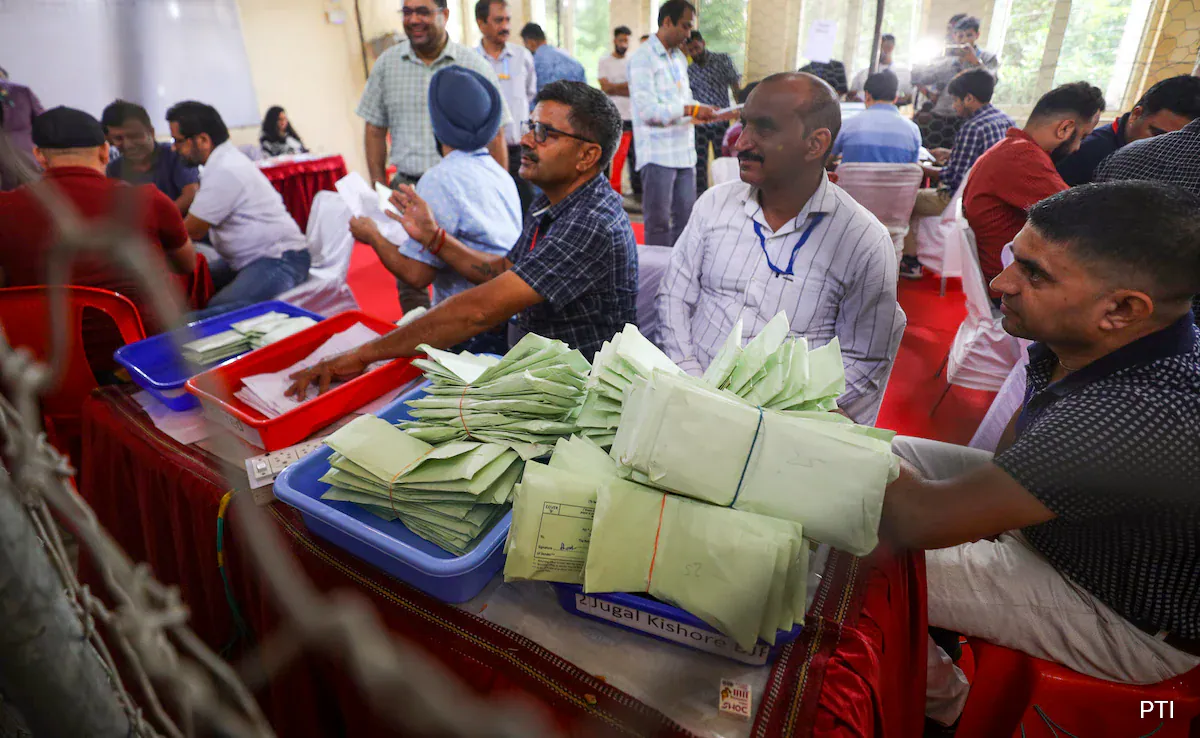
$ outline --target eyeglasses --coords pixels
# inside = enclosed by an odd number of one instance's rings
[[[599,145],[596,141],[574,134],[563,131],[547,124],[530,120],[522,121],[522,136],[527,135],[532,132],[535,142],[539,144],[544,144],[550,135],[559,136],[564,136],[588,143]]]
[[[417,18],[421,20],[427,21],[433,18],[435,12],[431,9],[426,7],[419,7],[417,8],[402,8],[401,13],[403,17],[407,19],[415,16]]]

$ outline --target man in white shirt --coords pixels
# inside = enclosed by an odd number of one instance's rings
[[[499,89],[512,115],[512,120],[502,127],[508,151],[508,169],[517,185],[522,213],[526,212],[533,198],[533,188],[519,176],[521,154],[520,137],[520,123],[526,119],[537,91],[537,81],[533,57],[523,46],[509,42],[511,17],[507,0],[478,0],[475,6],[475,17],[482,36],[478,50],[495,72],[499,81]]]
[[[894,62],[895,38],[894,34],[884,34],[881,38],[879,57],[876,73],[890,71],[895,75],[898,81],[898,94],[897,105],[908,105],[912,100],[912,96],[915,89],[912,84],[912,72],[908,66]],[[870,69],[862,69],[854,77],[850,84],[846,98],[849,102],[862,100],[866,80],[870,73]]]
[[[600,59],[598,63],[598,78],[601,89],[607,94],[622,116],[623,132],[632,132],[632,108],[629,92],[627,62],[626,55],[630,44],[631,30],[626,26],[619,26],[614,29],[613,43],[614,47],[613,54]],[[635,147],[631,141],[627,154],[630,170],[631,186],[636,197],[641,197],[641,183],[637,168]]]
[[[282,198],[254,163],[230,142],[228,130],[218,112],[211,106],[193,101],[177,103],[166,113],[176,152],[192,165],[203,165],[200,185],[185,220],[186,229],[193,241],[208,236],[220,258],[210,262],[210,269],[217,292],[197,317],[206,317],[273,298],[304,282],[311,264],[305,237],[284,205]]]
[[[780,309],[789,316],[792,334],[805,337],[813,348],[839,338],[848,385],[838,404],[855,422],[874,424],[906,320],[896,300],[896,257],[890,236],[874,216],[828,180],[823,166],[842,121],[836,93],[815,75],[788,72],[765,78],[750,96],[742,113],[744,128],[735,148],[740,164],[741,181],[713,187],[701,197],[673,253],[657,299],[662,345],[668,356],[690,373],[700,375],[712,360],[736,321],[742,319],[746,335],[753,338]]]

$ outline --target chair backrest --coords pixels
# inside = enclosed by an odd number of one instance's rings
[[[98,383],[85,355],[83,339],[83,315],[86,308],[93,308],[107,315],[115,324],[124,342],[131,343],[146,338],[140,315],[134,303],[124,296],[102,289],[74,286],[53,289],[45,286],[0,288],[0,320],[6,339],[11,346],[25,348],[38,359],[51,365],[56,372],[55,390],[43,399],[43,413],[52,416],[71,416],[79,414],[83,401]],[[64,356],[52,356],[52,320],[64,321],[64,316],[51,316],[56,290],[65,290],[67,337]]]
[[[342,196],[335,192],[321,191],[314,196],[306,230],[306,239],[311,258],[310,275],[317,278],[344,281],[348,272],[354,241],[349,229],[351,213]]]
[[[638,259],[639,290],[636,302],[637,307],[638,325],[644,335],[652,341],[656,340],[658,318],[656,300],[660,285],[674,251],[672,247],[648,245],[637,245]]]
[[[990,320],[997,317],[997,311],[991,301],[988,288],[979,261],[976,238],[968,223],[964,219],[959,221],[958,241],[962,254],[962,282],[968,313],[973,318]]]
[[[943,223],[952,223],[962,217],[962,203],[966,185],[969,179],[972,170],[970,168],[963,178],[943,213],[941,217]]]
[[[889,230],[900,229],[907,231],[918,192],[924,176],[922,168],[916,164],[866,163],[845,163],[837,167],[838,185],[880,220]]]
[[[266,158],[261,147],[259,145],[251,144],[242,144],[237,147],[239,151],[255,162],[261,161]]]
[[[710,169],[710,174],[713,186],[740,179],[740,168],[739,163],[736,157],[719,157],[712,161]]]

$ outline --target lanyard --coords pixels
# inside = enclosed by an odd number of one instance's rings
[[[539,236],[540,230],[540,222],[535,228],[532,236],[531,243],[529,248],[529,252],[532,253],[536,245]]]
[[[510,57],[505,56],[503,60],[503,72],[499,75],[499,79],[504,80],[510,79]]]
[[[800,238],[793,248],[786,271],[782,270],[773,263],[767,251],[765,236],[759,223],[754,221],[753,226],[760,243],[761,248],[771,270],[778,276],[794,276],[794,263],[800,250],[805,244],[814,230],[824,217],[824,213],[816,213],[811,215],[812,220],[802,234]]]
[[[683,90],[683,82],[669,50],[667,54],[668,65],[669,69],[678,89]]]

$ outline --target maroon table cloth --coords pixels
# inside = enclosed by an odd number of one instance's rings
[[[783,652],[771,670],[752,731],[752,736],[877,736],[895,738],[920,735],[924,697],[925,617],[924,568],[921,555],[880,550],[865,560],[834,551],[802,636]],[[156,430],[125,388],[99,389],[84,407],[82,492],[106,528],[136,561],[148,561],[158,579],[178,586],[191,611],[191,625],[210,647],[244,653],[216,563],[216,525],[219,502],[228,489],[215,458],[194,447],[182,446]],[[621,735],[684,736],[690,734],[670,719],[522,637],[463,611],[439,602],[309,534],[296,511],[277,501],[267,511],[309,577],[323,590],[352,590],[370,599],[394,636],[426,649],[477,692],[493,697],[521,696],[545,707],[564,733],[572,736]],[[280,736],[397,736],[374,717],[338,666],[308,656],[256,694]],[[235,507],[226,519],[226,567],[234,597],[253,635],[274,630],[279,616],[238,544],[238,521]],[[102,591],[85,561],[82,575],[95,591]]]
[[[299,226],[305,232],[313,200],[318,192],[325,190],[333,191],[335,183],[348,173],[343,157],[339,155],[335,155],[309,161],[287,162],[265,166],[260,169],[283,198],[286,207]]]

